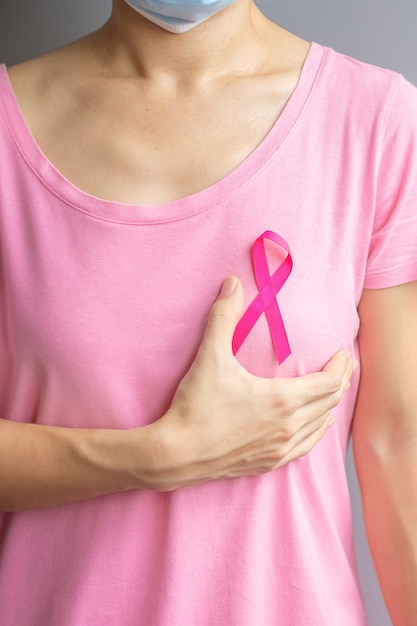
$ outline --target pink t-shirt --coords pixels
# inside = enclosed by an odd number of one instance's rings
[[[296,90],[271,132],[245,161],[217,184],[182,200],[155,206],[135,206],[105,201],[86,194],[67,181],[40,152],[23,119],[3,66],[0,76],[0,340],[0,416],[11,420],[64,426],[126,429],[148,424],[166,412],[177,385],[191,363],[206,324],[208,311],[226,274],[237,274],[243,281],[248,302],[257,294],[250,253],[254,240],[266,230],[275,231],[289,243],[295,267],[278,298],[293,355],[278,367],[267,323],[262,316],[237,355],[252,373],[264,376],[299,375],[321,369],[333,353],[344,345],[354,351],[358,327],[357,306],[363,287],[380,288],[417,279],[417,91],[397,74],[364,64],[313,43]],[[366,620],[356,572],[345,461],[358,378],[336,411],[336,424],[310,454],[268,475],[216,482],[165,493],[141,491],[113,495],[53,509],[0,515],[0,622],[4,626],[365,626]]]

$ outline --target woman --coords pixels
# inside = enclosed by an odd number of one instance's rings
[[[63,49],[1,73],[1,143],[5,152],[1,172],[2,321],[0,456],[1,529],[0,604],[2,623],[8,626],[153,625],[361,625],[366,623],[355,571],[344,460],[355,403],[354,442],[371,548],[394,624],[411,624],[416,612],[415,497],[407,488],[417,480],[414,458],[415,402],[414,393],[417,255],[414,243],[417,157],[416,92],[402,78],[307,43],[266,20],[251,0],[178,3],[115,0],[110,20],[101,30]],[[235,360],[232,351],[241,317],[258,294],[251,255],[253,243],[269,231],[276,245],[265,238],[271,276],[291,258],[294,267],[279,289],[278,300],[291,353],[286,360],[271,340],[281,314],[262,316],[244,340]],[[353,373],[359,325],[360,315],[361,387]],[[242,282],[229,277],[215,303],[196,359],[211,304],[225,275],[238,275]]]

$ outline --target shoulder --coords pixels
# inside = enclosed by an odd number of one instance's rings
[[[323,60],[320,75],[320,81],[322,89],[327,90],[328,97],[339,101],[344,100],[347,105],[364,109],[370,112],[380,112],[386,108],[390,109],[395,100],[406,101],[413,107],[417,102],[417,88],[408,82],[400,73],[381,67],[364,62],[350,56],[337,52],[330,48],[323,48]]]
[[[385,95],[390,88],[394,88],[403,78],[401,74],[392,70],[365,62],[327,47],[323,47],[323,74],[330,84],[336,84],[342,88],[342,93],[346,87],[353,91],[356,87],[359,91],[354,92],[356,96],[364,95],[367,96],[371,93]]]
[[[62,85],[71,80],[71,76],[76,73],[88,72],[91,65],[95,64],[95,55],[90,52],[100,31],[97,31],[43,55],[34,58],[8,68],[8,72],[12,83],[15,88],[24,92],[26,88],[35,91],[44,90],[52,85]]]
[[[91,35],[46,54],[7,68],[8,76],[15,96],[30,127],[36,129],[38,124],[50,116],[55,117],[60,111],[64,111],[70,106],[73,99],[73,91],[76,89],[80,90],[87,81],[88,71],[86,60],[88,56],[86,52],[88,48]]]
[[[320,122],[330,128],[338,129],[342,141],[348,137],[358,141],[363,140],[363,145],[374,146],[381,150],[385,137],[397,132],[417,134],[417,88],[406,80],[400,73],[367,63],[325,47],[318,46],[322,53],[322,61],[317,77],[313,96],[310,104],[318,117]]]

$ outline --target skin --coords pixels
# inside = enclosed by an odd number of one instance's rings
[[[294,89],[310,45],[265,19],[251,0],[239,0],[191,32],[175,36],[148,22],[121,0],[115,0],[110,20],[100,31],[60,50],[10,69],[10,77],[24,115],[43,152],[70,181],[90,194],[113,201],[154,204],[181,198],[215,183],[239,164],[265,137]],[[15,510],[48,507],[127,489],[169,490],[212,480],[271,471],[310,451],[331,425],[330,413],[348,386],[355,363],[344,350],[336,354],[322,372],[295,379],[261,380],[248,375],[233,358],[230,346],[233,330],[242,310],[242,287],[237,280],[233,291],[229,284],[213,306],[207,331],[193,367],[181,383],[170,410],[151,426],[126,432],[76,430],[11,423],[0,419],[0,509]],[[417,498],[417,458],[415,373],[417,349],[417,287],[414,283],[389,289],[364,292],[359,309],[361,319],[360,346],[363,372],[353,426],[353,439],[369,538],[384,595],[395,626],[410,626],[417,615]]]

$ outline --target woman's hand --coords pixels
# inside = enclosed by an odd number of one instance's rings
[[[295,378],[262,379],[249,374],[233,356],[231,346],[234,329],[241,314],[243,303],[242,286],[237,279],[230,278],[225,281],[222,292],[212,308],[207,330],[194,364],[180,384],[168,413],[155,424],[155,481],[150,487],[154,489],[168,490],[218,479],[261,474],[274,470],[298,457],[307,454],[323,436],[334,421],[330,412],[339,402],[348,387],[355,363],[346,350],[337,352],[321,372]]]

